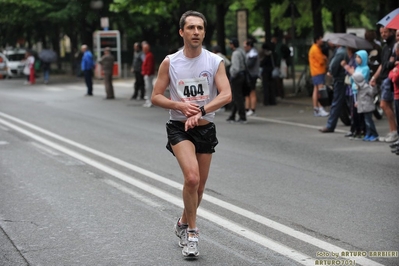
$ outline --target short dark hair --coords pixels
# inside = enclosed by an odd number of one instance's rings
[[[237,38],[233,38],[230,40],[230,44],[231,44],[236,48],[240,47],[239,46],[239,42]]]
[[[186,18],[190,16],[193,16],[198,17],[202,19],[204,23],[204,27],[206,30],[207,25],[207,21],[204,15],[201,13],[197,11],[189,10],[190,11],[186,11],[181,17],[179,22],[179,26],[183,31],[186,22]]]
[[[320,35],[315,35],[313,40],[315,44],[319,39],[323,38],[323,35],[319,34]]]
[[[251,39],[247,39],[246,41],[246,45],[252,47],[254,46],[254,41]]]

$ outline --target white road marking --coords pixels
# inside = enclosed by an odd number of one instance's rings
[[[307,243],[320,248],[326,251],[340,254],[344,249],[301,232],[267,218],[211,196],[204,194],[203,199],[218,206],[257,222],[283,233]],[[14,117],[1,112],[0,115],[1,116],[54,138],[91,153],[115,163],[172,187],[177,189],[182,190],[182,185],[178,183],[139,167],[128,163],[117,158],[106,154],[83,145],[68,139]],[[351,259],[356,260],[356,263],[360,265],[376,265],[381,266],[383,265],[364,257],[345,257],[345,259]],[[4,120],[0,119],[0,123],[15,129],[21,132],[20,130],[24,131],[26,135],[37,137],[39,137]],[[119,179],[131,184],[129,180],[134,178],[121,174],[125,176]],[[61,146],[59,147],[79,156],[83,156]],[[177,205],[176,202],[169,201],[177,206],[182,207],[181,199]],[[45,144],[51,146],[47,143],[58,145],[42,138],[41,139],[46,142]],[[235,232],[247,238],[247,236],[241,233]],[[91,163],[86,163],[91,165]],[[148,191],[143,188],[143,190]],[[165,198],[168,202],[169,200]],[[114,170],[113,171],[120,173]],[[268,248],[275,250],[269,247]]]
[[[155,187],[116,170],[90,158],[55,143],[13,124],[2,119],[0,119],[0,123],[4,124],[17,131],[35,140],[60,151],[86,163],[125,182],[137,187],[159,198],[175,205],[183,209],[183,204],[181,199]],[[230,221],[209,211],[200,208],[197,215],[212,222],[217,221],[218,225],[222,227],[257,243],[303,265],[311,266],[315,265],[315,260],[307,255],[285,246],[268,238]]]
[[[10,144],[6,141],[0,141],[0,145],[5,145]]]
[[[286,121],[273,119],[268,118],[258,117],[249,116],[248,118],[254,120],[270,122],[280,124],[294,126],[307,128],[314,129],[318,129],[322,128],[320,126],[316,126],[300,123]],[[342,133],[346,133],[348,132],[343,130],[337,129],[333,130],[336,132]]]

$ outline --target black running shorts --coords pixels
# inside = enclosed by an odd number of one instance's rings
[[[183,122],[170,120],[166,124],[166,126],[168,141],[166,148],[174,155],[171,145],[175,145],[182,141],[187,140],[191,141],[195,145],[196,153],[214,153],[216,149],[214,149],[218,142],[216,135],[216,128],[214,123],[210,123],[202,126],[197,126],[185,132],[185,125]]]

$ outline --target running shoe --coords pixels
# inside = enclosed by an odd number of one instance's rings
[[[365,141],[369,141],[369,138],[372,136],[367,135],[361,140]]]
[[[399,141],[397,141],[389,145],[391,149],[392,148],[393,149],[399,146]]]
[[[183,247],[187,245],[187,231],[188,225],[179,225],[180,218],[179,218],[174,226],[175,233],[178,238],[180,239],[178,245],[181,247]]]
[[[254,113],[251,109],[246,112],[246,116],[250,116],[254,114]]]
[[[183,247],[182,252],[183,256],[186,257],[195,257],[199,256],[198,244],[199,236],[198,231],[192,230],[187,230],[188,235],[187,244],[187,245]]]
[[[390,143],[394,142],[398,140],[398,136],[397,132],[393,131],[394,132],[390,132],[385,139],[385,142]]]
[[[323,108],[319,108],[319,110],[318,115],[322,117],[330,116],[328,115],[330,114],[323,109]]]

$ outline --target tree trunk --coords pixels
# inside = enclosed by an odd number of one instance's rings
[[[314,37],[323,36],[322,14],[322,8],[321,1],[317,0],[311,0],[312,15],[313,21],[313,31]]]
[[[225,37],[226,39],[225,32],[225,18],[226,10],[227,10],[224,5],[225,4],[217,4],[216,12],[217,22],[216,20],[217,41],[218,47],[219,45],[221,49],[221,53],[225,55],[226,53]]]
[[[263,6],[263,7],[264,24],[263,25],[265,33],[265,42],[270,41],[272,36],[271,21],[271,13],[270,9],[271,7],[270,2],[266,2]]]
[[[333,26],[334,32],[341,33],[345,33],[346,31],[346,23],[345,16],[346,18],[345,10],[342,8],[339,9],[333,12],[332,16],[333,20]]]

